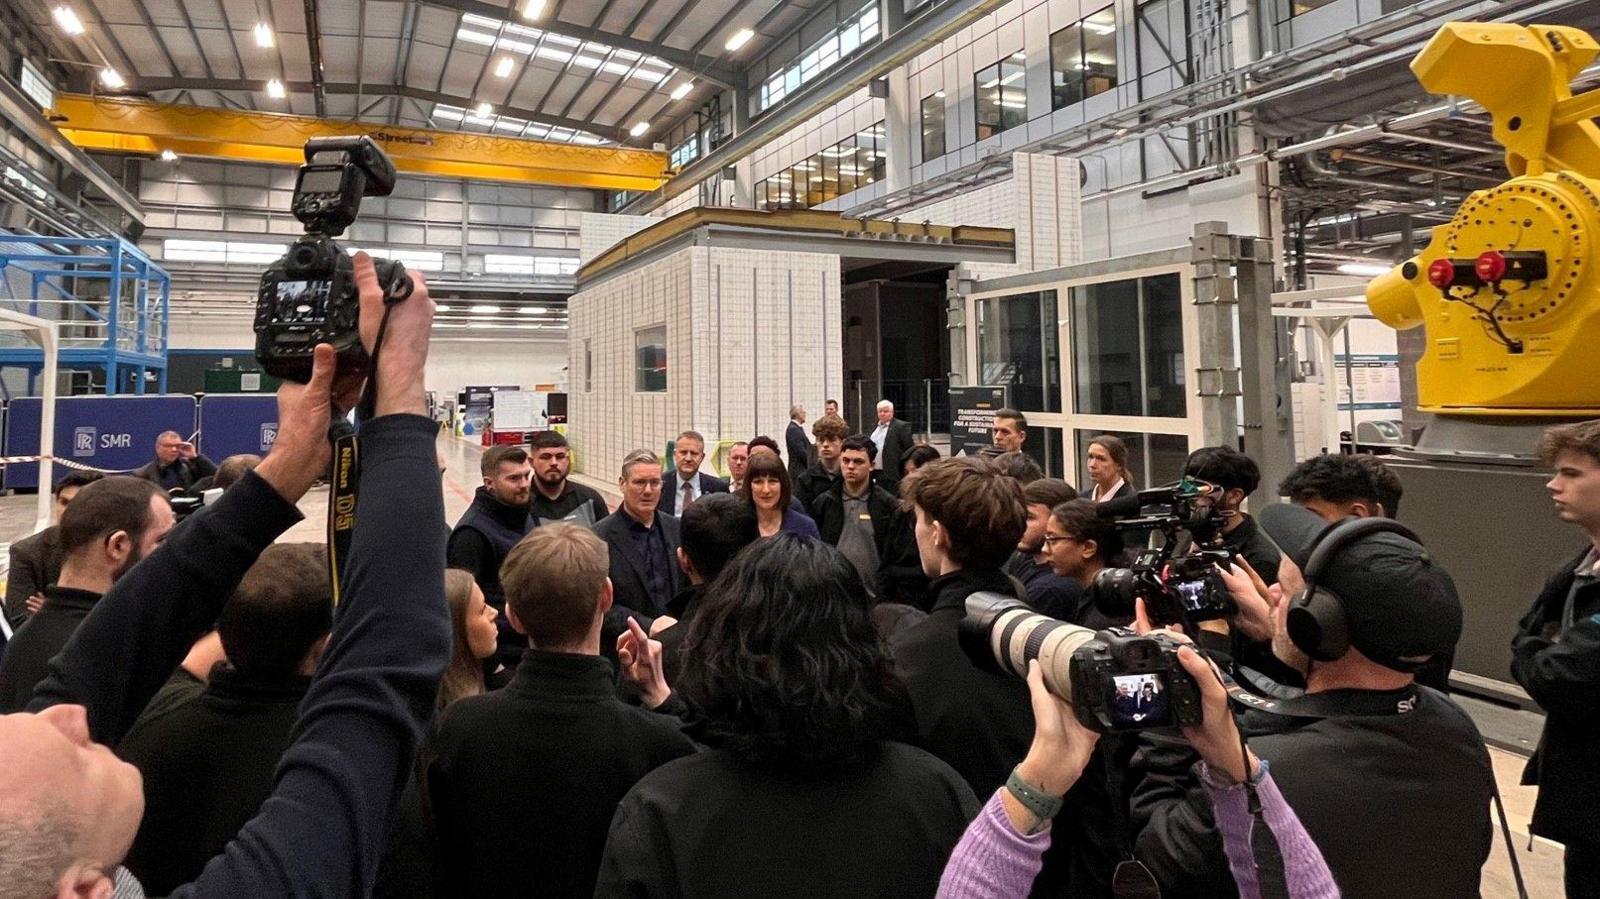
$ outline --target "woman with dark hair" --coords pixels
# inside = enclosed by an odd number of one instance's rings
[[[905,451],[900,460],[902,476],[908,475],[913,471],[942,457],[939,451],[932,446],[925,444],[917,444]]]
[[[792,505],[792,488],[788,472],[781,460],[766,453],[753,453],[748,462],[745,481],[741,486],[740,496],[756,508],[760,536],[767,537],[783,532],[820,539],[820,533],[813,519]]]
[[[612,821],[596,896],[789,895],[932,896],[946,858],[979,806],[971,790],[952,768],[925,751],[892,741],[900,691],[869,615],[870,598],[851,564],[833,546],[782,534],[745,548],[711,586],[685,639],[686,665],[678,688],[709,751],[668,763],[645,777],[625,796]]]
[[[441,711],[458,699],[483,693],[486,687],[483,670],[484,660],[494,655],[498,612],[486,603],[484,595],[469,572],[458,569],[447,569],[445,573],[445,588],[453,635],[453,651],[451,661],[441,678],[435,710]]]
[[[1129,452],[1125,443],[1115,435],[1103,434],[1091,439],[1088,445],[1086,463],[1091,484],[1080,496],[1098,503],[1136,493],[1131,472],[1128,468]]]

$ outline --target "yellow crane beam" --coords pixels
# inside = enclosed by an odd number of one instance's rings
[[[367,134],[382,145],[400,172],[458,178],[593,189],[651,191],[667,180],[667,154],[646,150],[538,141],[485,134],[439,131],[271,113],[241,111],[160,103],[139,99],[60,94],[50,118],[73,144],[87,150],[153,155],[169,149],[181,155],[250,162],[292,165],[304,163],[303,147],[308,138]]]

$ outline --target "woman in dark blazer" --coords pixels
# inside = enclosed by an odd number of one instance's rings
[[[783,532],[820,539],[820,533],[814,520],[792,504],[792,488],[788,472],[781,461],[765,452],[751,455],[747,466],[746,477],[740,488],[740,496],[756,508],[760,536],[767,537]]]
[[[1126,444],[1119,438],[1113,435],[1098,435],[1089,442],[1086,459],[1090,483],[1080,496],[1098,503],[1131,495],[1136,492],[1131,473],[1127,466],[1129,454]]]

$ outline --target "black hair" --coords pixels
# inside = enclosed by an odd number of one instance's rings
[[[696,572],[708,582],[714,580],[740,550],[759,539],[757,517],[753,506],[736,495],[723,493],[704,496],[684,510],[679,521],[681,546]]]
[[[126,531],[136,549],[141,543],[145,531],[150,524],[150,499],[162,493],[157,485],[145,479],[128,476],[105,477],[82,488],[63,513],[58,530],[63,553],[67,556],[118,531]]]
[[[741,484],[738,496],[753,508],[753,486],[756,481],[766,477],[778,480],[781,485],[781,492],[777,509],[781,513],[786,513],[793,493],[793,487],[786,465],[778,458],[760,454],[752,454],[748,460],[745,478]]]
[[[766,447],[772,450],[776,454],[780,454],[780,448],[774,439],[765,435],[761,435],[752,438],[747,444],[752,450],[757,447]]]
[[[568,446],[568,442],[564,435],[554,430],[538,431],[528,443],[528,447],[532,450],[551,448],[564,448]]]
[[[1070,536],[1082,542],[1092,541],[1096,544],[1098,557],[1108,566],[1116,564],[1124,550],[1123,540],[1113,521],[1100,515],[1097,504],[1091,500],[1079,498],[1060,504],[1052,510],[1052,517],[1060,528]]]
[[[333,596],[327,573],[326,549],[320,544],[299,543],[269,545],[247,572],[222,610],[216,627],[229,663],[242,673],[265,678],[292,677],[314,644],[332,630]]]
[[[1185,475],[1221,486],[1224,490],[1238,489],[1247,495],[1255,491],[1260,481],[1260,471],[1255,461],[1233,447],[1223,445],[1199,448],[1190,454],[1185,466]]]
[[[52,495],[59,495],[64,488],[81,488],[97,481],[102,480],[105,476],[102,472],[74,470],[69,472],[59,481],[55,485],[52,490]]]
[[[994,413],[994,417],[998,419],[1003,418],[1016,421],[1019,430],[1026,431],[1028,424],[1026,417],[1022,412],[1012,408],[1002,408]]]
[[[891,716],[900,688],[870,615],[872,601],[851,563],[837,549],[822,542],[784,532],[758,541],[738,554],[706,594],[685,638],[684,655],[690,660],[680,679],[681,695],[700,717],[701,737],[751,764],[778,770],[826,770],[865,760],[891,729]]]
[[[846,438],[841,445],[841,454],[845,451],[861,451],[866,453],[869,462],[875,461],[877,453],[877,446],[868,436],[858,434]]]
[[[1299,504],[1316,498],[1339,504],[1357,501],[1363,501],[1375,507],[1371,510],[1376,513],[1378,504],[1382,504],[1385,515],[1394,516],[1395,510],[1382,494],[1374,469],[1361,461],[1359,456],[1331,453],[1316,456],[1299,463],[1279,485],[1279,494]],[[1400,497],[1395,493],[1392,500],[1396,506]]]
[[[937,448],[926,444],[919,444],[911,447],[903,453],[899,463],[902,474],[907,464],[914,461],[918,468],[942,457]]]

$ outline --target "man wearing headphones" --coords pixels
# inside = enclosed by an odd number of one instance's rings
[[[1348,519],[1330,524],[1303,507],[1279,504],[1260,511],[1260,524],[1284,552],[1273,593],[1273,651],[1281,660],[1305,674],[1307,688],[1275,700],[1254,698],[1240,727],[1321,851],[1345,896],[1459,897],[1479,894],[1479,875],[1492,843],[1488,804],[1495,788],[1488,753],[1471,719],[1446,696],[1414,682],[1414,672],[1432,656],[1452,649],[1462,629],[1462,610],[1452,579],[1403,526],[1386,518]],[[1130,768],[1137,855],[1171,896],[1232,896],[1237,891],[1201,784],[1192,770],[1193,755],[1172,741],[1147,734]]]

